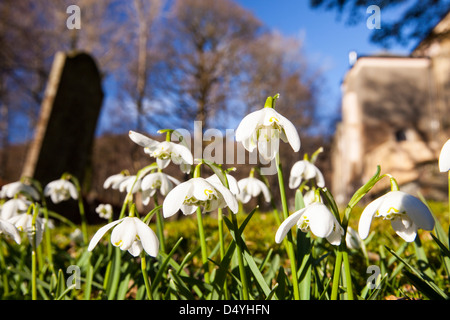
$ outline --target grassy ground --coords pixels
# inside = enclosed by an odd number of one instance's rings
[[[388,221],[376,220],[372,223],[371,233],[362,248],[351,250],[349,255],[355,295],[357,298],[392,299],[402,298],[413,299],[428,299],[422,288],[417,288],[411,276],[406,276],[406,268],[404,262],[396,259],[388,249],[395,251],[407,262],[417,267],[430,277],[434,284],[446,293],[450,293],[449,280],[443,262],[443,257],[438,247],[428,231],[419,230],[419,242],[407,244],[395,234]],[[243,234],[247,248],[260,268],[261,273],[267,283],[271,286],[284,281],[282,275],[290,273],[290,264],[282,244],[276,244],[274,238],[278,226],[273,212],[256,212],[250,220]],[[182,238],[181,242],[172,258],[179,264],[188,256],[193,257],[183,267],[184,273],[193,278],[201,278],[199,271],[203,266],[200,254],[197,219],[195,215],[177,220],[165,221],[164,232],[168,252]],[[8,269],[10,274],[8,289],[5,293],[5,287],[0,279],[0,294],[7,299],[25,299],[29,294],[29,285],[27,281],[29,247],[3,243],[3,266],[12,265],[14,270]],[[325,299],[328,295],[328,286],[334,270],[335,248],[323,239],[312,237],[313,245],[312,258],[311,299]],[[85,249],[71,237],[73,226],[59,225],[51,231],[55,269],[65,270],[69,265],[77,264],[84,259]],[[142,298],[144,293],[140,271],[139,259],[124,252],[122,263],[124,282],[120,297],[125,299],[138,297]],[[108,267],[108,260],[111,256],[111,246],[107,246],[109,237],[105,237],[94,250],[91,260],[95,267],[91,299],[105,299],[105,293],[102,287]],[[217,219],[214,214],[206,214],[204,218],[205,231],[211,261],[220,262],[218,245],[219,241]],[[429,203],[433,212],[447,234],[450,216],[447,204],[437,203]],[[367,280],[370,275],[367,270],[370,265],[379,267],[383,281],[379,290],[366,291]],[[44,267],[40,266],[42,283],[47,281],[48,285],[41,285],[41,299],[49,296],[52,281]],[[349,226],[357,230],[357,225],[362,208],[356,207],[351,214]],[[157,259],[151,258],[150,277],[154,278],[161,262]],[[277,289],[277,296],[289,298],[289,285]],[[90,238],[102,225],[89,225],[88,231]],[[231,239],[228,229],[224,226],[225,244],[230,243]],[[256,284],[252,294],[257,300],[261,295],[260,290]],[[72,298],[82,298],[84,294],[83,290],[72,293]],[[240,224],[246,218],[246,214],[238,213],[237,217]],[[236,261],[231,266],[233,274],[238,274]],[[161,287],[170,285],[170,280],[161,281]],[[211,262],[210,267],[217,270],[217,265]],[[152,223],[151,228],[156,232],[156,225]],[[163,292],[159,297],[166,297]],[[419,251],[417,245],[422,245]],[[171,292],[174,298],[179,298]],[[425,256],[420,256],[421,251]],[[41,250],[45,250],[43,244]]]

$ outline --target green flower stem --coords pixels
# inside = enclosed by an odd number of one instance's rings
[[[36,221],[39,210],[39,205],[35,204],[37,205],[32,204],[30,207],[33,212],[31,228],[31,237],[32,241],[31,245],[32,249],[32,264],[31,268],[32,270],[31,274],[32,282],[32,300],[37,300],[37,279],[36,268],[37,256],[36,235]]]
[[[166,252],[165,240],[164,233],[164,222],[161,210],[157,210],[156,217],[157,233],[159,240],[160,244],[160,248],[159,250],[164,253]],[[155,208],[159,206],[158,201],[158,197],[156,193],[153,195]]]
[[[242,293],[242,297],[245,301],[249,299],[248,289],[247,276],[244,263],[243,250],[244,247],[242,243],[242,238],[240,233],[236,215],[229,211],[232,217],[232,222],[237,243],[237,246],[236,246],[240,276],[243,290]],[[224,177],[225,187],[229,189],[228,181],[226,176],[226,172],[222,172]],[[251,169],[251,175],[253,176],[255,170]]]
[[[48,228],[49,217],[48,213],[48,209],[46,203],[45,198],[42,194],[41,200],[42,199],[43,212],[45,221],[44,229],[45,243],[45,250],[48,261],[50,268],[50,270],[54,273],[53,255],[52,248],[51,236],[50,232],[50,228]]]
[[[280,217],[277,207],[275,203],[273,195],[271,191],[270,185],[268,179],[263,175],[261,173],[259,169],[260,168],[257,168],[259,175],[269,190],[270,196],[271,201],[270,202],[272,207],[272,211],[274,215],[276,222],[278,226],[282,224]],[[251,175],[252,177],[254,169],[254,168],[252,168]]]
[[[223,212],[222,208],[218,208],[218,226],[219,238],[220,250],[220,254],[221,260],[224,258],[225,252],[224,233],[223,230]]]
[[[77,190],[78,196],[78,203],[79,211],[81,219],[81,228],[83,236],[83,242],[85,246],[89,244],[88,243],[87,222],[85,212],[82,195],[81,186],[77,178],[71,175],[70,174],[70,179],[74,184]]]
[[[237,246],[236,246],[238,262],[240,275],[242,286],[242,296],[243,300],[249,300],[247,277],[244,263],[243,259],[242,240],[239,230],[237,219],[235,215],[236,214],[231,213],[233,228],[234,226],[234,231],[237,243]]]
[[[208,260],[208,256],[206,242],[205,234],[204,229],[202,212],[199,206],[197,209],[197,218],[199,234],[201,248],[202,262],[205,268],[205,274],[204,276],[206,284],[210,282],[209,267]],[[193,178],[197,178],[201,176],[201,168],[202,162],[200,162],[195,168],[193,174]]]
[[[147,296],[147,297],[149,300],[153,300],[152,292],[151,288],[148,274],[147,269],[145,252],[142,252],[141,257],[141,267],[143,278],[145,285]]]
[[[83,242],[85,246],[87,246],[89,241],[87,229],[87,223],[84,206],[82,197],[80,192],[78,199],[78,203],[81,220],[81,228],[83,236]]]
[[[121,258],[121,251],[119,247],[114,247],[115,252],[115,256],[113,257],[114,261],[113,270],[113,274],[109,274],[112,276],[112,280],[111,284],[109,288],[108,296],[108,300],[114,300],[117,291],[120,278]]]
[[[294,298],[296,300],[300,300],[300,295],[298,282],[296,261],[294,249],[294,245],[291,230],[287,234],[287,248],[286,246],[288,256],[290,261],[291,267]],[[282,166],[279,157],[278,153],[276,157],[276,162],[278,177],[280,193],[282,204],[283,212],[283,216],[286,220],[289,216],[289,211],[288,209],[283,177]]]
[[[107,290],[108,294],[108,300],[113,300],[116,294],[120,277],[121,255],[121,250],[117,247],[113,247],[114,253],[113,259],[111,264],[108,264],[107,270],[105,274],[104,286]],[[132,199],[131,188],[125,197],[121,210],[119,217],[120,220],[125,217],[126,209],[129,203]],[[109,246],[113,246],[109,240]]]
[[[204,229],[202,213],[200,208],[197,208],[197,219],[198,223],[199,235],[201,247],[202,262],[205,268],[205,273],[204,277],[206,283],[210,283],[208,257],[205,234]]]
[[[218,227],[220,251],[220,255],[221,261],[222,261],[225,255],[225,249],[224,234],[223,227],[224,223],[223,218],[223,212],[222,208],[218,208]],[[229,296],[227,286],[225,282],[224,285],[224,291],[225,299],[228,300]]]
[[[340,281],[340,277],[342,261],[343,256],[342,255],[342,251],[338,249],[336,256],[335,267],[333,276],[332,287],[331,300],[337,300],[339,285]]]
[[[3,297],[7,297],[9,294],[9,289],[8,278],[9,274],[8,269],[5,262],[3,254],[3,250],[4,250],[3,246],[3,242],[0,242],[0,271],[2,275],[3,287],[4,292],[3,293]]]
[[[350,266],[347,248],[345,246],[345,251],[344,249],[342,256],[343,254],[344,271],[345,279],[347,294],[347,298],[348,300],[352,300],[354,299],[352,285],[352,280],[350,270]]]

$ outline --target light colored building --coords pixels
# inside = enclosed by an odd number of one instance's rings
[[[332,191],[338,203],[345,204],[354,192],[376,172],[377,165],[381,166],[382,173],[389,173],[395,177],[403,190],[414,193],[418,191],[430,198],[441,199],[447,196],[447,176],[438,172],[437,161],[441,147],[450,135],[450,12],[413,51],[410,56],[400,56],[384,55],[359,57],[347,73],[342,84],[342,120],[337,127],[332,153]],[[377,185],[372,194],[381,191],[389,186],[389,178]]]

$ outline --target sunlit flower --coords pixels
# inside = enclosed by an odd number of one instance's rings
[[[440,172],[446,172],[450,171],[450,138],[443,146],[440,153],[439,162],[439,168]]]
[[[65,179],[58,179],[48,183],[44,189],[44,195],[49,196],[54,204],[59,203],[67,200],[71,198],[78,199],[78,193],[75,185],[71,182]]]
[[[227,182],[228,182],[228,186],[232,194],[236,196],[238,195],[240,191],[239,188],[237,180],[232,176],[228,174],[226,174]],[[222,184],[222,183],[219,177],[215,174],[214,174],[207,178],[206,179],[207,181],[214,184]]]
[[[95,210],[99,216],[100,217],[107,220],[111,218],[112,217],[113,211],[111,204],[99,204],[96,208]]]
[[[14,198],[17,194],[24,193],[29,196],[35,200],[39,200],[40,196],[37,190],[32,186],[24,183],[20,181],[17,181],[4,185],[0,191],[1,198],[6,197],[10,198]]]
[[[146,206],[149,202],[151,197],[155,194],[159,188],[161,195],[165,196],[173,189],[174,185],[179,185],[180,181],[173,177],[162,172],[154,172],[156,173],[151,173],[145,176],[142,180],[141,184],[143,203]]]
[[[302,181],[302,180],[306,180],[315,179],[317,186],[323,188],[325,185],[325,181],[323,176],[321,172],[314,164],[307,160],[300,160],[293,165],[291,169],[289,181],[289,186],[291,189],[295,189],[299,187]]]
[[[0,219],[0,234],[3,233],[4,233],[13,238],[16,243],[20,244],[21,242],[21,238],[19,232],[15,226],[12,223],[2,219]]]
[[[24,213],[26,212],[31,203],[28,201],[21,198],[15,198],[7,201],[3,204],[0,214],[0,218],[7,220],[19,214]]]
[[[273,160],[279,149],[279,139],[289,143],[295,152],[299,151],[300,147],[300,139],[297,131],[294,125],[286,118],[274,110],[274,108],[266,107],[264,108],[249,114],[243,118],[236,131],[236,141],[242,143],[245,149],[251,152],[257,147],[260,154],[265,160]]]
[[[143,250],[151,256],[155,257],[158,255],[159,245],[159,241],[153,230],[145,223],[137,217],[126,217],[107,224],[99,229],[94,235],[89,244],[88,251],[92,251],[106,232],[115,226],[111,234],[111,243],[117,247],[124,251],[126,250],[134,256],[138,256]]]
[[[186,146],[168,141],[159,142],[134,131],[129,131],[129,136],[132,141],[141,146],[144,147],[144,152],[148,154],[152,157],[156,158],[157,164],[160,169],[163,169],[167,167],[171,161],[180,166],[181,170],[186,173],[190,171],[190,167],[193,163],[193,157],[190,151]]]
[[[198,207],[203,207],[203,212],[209,212],[219,208],[223,208],[228,206],[233,213],[237,213],[238,209],[238,204],[236,199],[229,189],[220,183],[212,183],[203,178],[200,177],[194,178],[180,184],[171,190],[164,200],[163,207],[163,217],[170,217],[180,210],[186,215],[194,213]]]
[[[333,245],[340,245],[344,231],[335,217],[323,203],[319,202],[315,202],[310,205],[290,215],[280,226],[276,233],[275,240],[277,243],[281,243],[284,238],[291,228],[295,225],[303,232],[307,232],[310,230],[316,237],[325,238]]]
[[[26,213],[22,213],[11,218],[7,221],[12,224],[21,232],[25,232],[29,238],[30,244],[32,241],[32,225],[33,215]],[[39,245],[43,237],[44,223],[43,219],[39,217],[36,217],[35,225],[36,229],[36,247]]]
[[[433,216],[426,205],[417,198],[402,191],[391,191],[371,202],[363,211],[360,218],[358,230],[361,239],[368,238],[370,227],[373,217],[381,217],[386,220],[390,220],[393,228],[397,234],[407,242],[413,242],[419,228],[426,230],[432,230],[435,224]]]
[[[270,192],[268,188],[265,183],[258,179],[253,177],[248,177],[238,181],[238,184],[240,192],[237,197],[240,202],[245,203],[249,202],[252,197],[256,197],[262,193],[266,202],[270,202],[271,198]]]

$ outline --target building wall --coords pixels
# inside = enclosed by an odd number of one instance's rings
[[[415,193],[419,191],[429,198],[441,199],[446,197],[447,183],[446,176],[437,172],[437,161],[441,147],[450,136],[450,14],[441,21],[424,41],[408,57],[386,56],[372,56],[359,58],[345,76],[342,86],[342,120],[337,127],[332,154],[333,173],[332,178],[332,191],[338,203],[345,204],[354,192],[376,172],[376,166],[380,165],[383,173],[390,173],[396,178],[403,190]],[[387,180],[375,187],[373,194],[389,187],[389,181]]]

